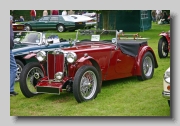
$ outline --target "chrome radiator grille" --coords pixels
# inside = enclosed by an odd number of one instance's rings
[[[65,60],[64,55],[63,53],[57,54],[49,53],[48,51],[47,58],[47,66],[48,78],[50,79],[54,79],[54,77],[55,73],[59,72],[63,72],[64,70],[64,64]]]

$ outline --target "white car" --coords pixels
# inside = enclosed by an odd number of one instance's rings
[[[163,79],[163,89],[162,96],[166,99],[167,99],[169,107],[170,105],[170,67],[165,71]]]
[[[89,28],[88,29],[92,28],[96,26],[96,20],[93,20],[95,19],[87,16],[81,15],[69,15],[74,18],[75,21],[80,22],[86,22],[86,24],[85,28]]]

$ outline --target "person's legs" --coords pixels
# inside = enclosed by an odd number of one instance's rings
[[[33,16],[31,16],[32,21],[36,20],[35,19],[35,17]]]
[[[16,76],[17,68],[17,67],[14,56],[12,52],[12,50],[10,50],[10,92],[14,92],[14,85]]]

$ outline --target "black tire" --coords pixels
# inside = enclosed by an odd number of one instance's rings
[[[168,100],[168,104],[170,108],[170,100]]]
[[[23,62],[18,59],[15,60],[17,65],[17,70],[16,75],[15,82],[18,82],[20,78],[20,75],[24,66],[24,64],[22,63]]]
[[[100,86],[99,87],[100,83],[100,77],[98,72],[95,67],[87,65],[83,65],[85,66],[80,67],[77,71],[74,78],[73,87],[73,93],[75,98],[78,103],[85,102],[83,101],[88,101],[96,98],[99,92],[98,93]],[[92,83],[88,82],[90,81],[94,82]],[[90,76],[92,80],[89,80],[90,78]],[[89,78],[87,78],[88,76]],[[85,96],[86,95],[88,96]]]
[[[44,77],[44,74],[42,69],[39,63],[40,62],[31,62],[27,64],[26,64],[23,69],[21,73],[19,82],[21,91],[22,92],[24,96],[28,98],[33,97],[33,96],[39,94],[36,91],[35,87],[38,82],[40,78]],[[30,86],[32,87],[33,91],[31,91]],[[36,76],[37,78],[36,77],[35,79],[35,75],[39,75],[39,77]]]
[[[64,25],[60,24],[57,26],[57,31],[60,32],[64,32],[65,30],[65,29]]]
[[[154,59],[153,55],[149,52],[146,52],[143,57],[140,65],[141,69],[142,76],[141,74],[141,76],[137,76],[138,80],[142,80],[141,81],[149,79],[153,77],[154,71],[154,65],[155,67]]]
[[[158,45],[158,54],[160,58],[166,58],[168,55],[168,43],[165,37],[161,37],[159,40]]]
[[[32,29],[32,27],[30,25],[26,24],[25,27],[26,32],[27,31],[31,31]]]

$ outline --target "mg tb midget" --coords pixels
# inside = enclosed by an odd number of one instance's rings
[[[20,76],[20,88],[24,96],[28,98],[33,97],[34,95],[46,93],[51,94],[59,94],[64,91],[72,92],[77,102],[79,103],[91,100],[96,98],[101,91],[102,82],[104,81],[123,78],[134,76],[138,76],[136,78],[142,81],[152,78],[154,73],[154,68],[158,68],[158,64],[153,49],[148,46],[147,38],[138,37],[138,35],[134,35],[134,38],[128,38],[124,37],[124,39],[121,37],[122,33],[115,30],[110,31],[106,30],[99,34],[96,32],[88,32],[93,34],[87,39],[87,35],[79,35],[81,32],[77,31],[75,42],[75,45],[71,47],[55,49],[47,52],[41,51],[35,54],[30,54],[24,57],[24,58],[28,59],[32,57],[36,57],[39,62],[33,62],[26,65],[23,69]],[[109,39],[105,37],[107,35],[114,36]],[[82,40],[83,37],[86,38]],[[79,39],[81,36],[81,40]]]

